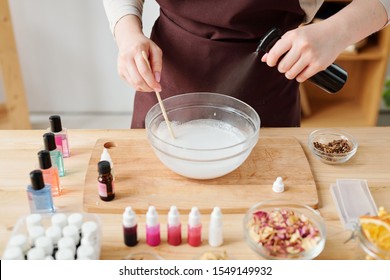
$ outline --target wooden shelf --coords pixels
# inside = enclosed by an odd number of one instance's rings
[[[5,97],[5,102],[0,104],[0,129],[30,129],[31,127],[29,117],[29,113],[27,101],[25,94],[16,46],[10,14],[9,8],[7,0],[0,0],[0,78],[4,87]]]
[[[379,60],[383,59],[386,54],[383,51],[378,45],[371,45],[364,47],[362,50],[357,53],[349,53],[345,52],[341,54],[338,58],[338,61],[346,61],[357,60],[355,61],[364,60]]]
[[[311,113],[309,117],[304,117],[302,120],[302,127],[352,127],[371,126],[370,120],[367,117],[366,113],[357,101],[349,100],[335,100],[328,102],[317,102],[311,104]]]

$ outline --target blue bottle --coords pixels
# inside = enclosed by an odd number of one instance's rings
[[[31,183],[27,187],[27,194],[31,213],[49,213],[55,212],[52,195],[51,189],[51,185],[44,183],[42,171],[40,170],[34,170],[30,172],[30,177]]]
[[[61,177],[65,176],[65,171],[64,166],[63,157],[62,153],[58,150],[56,145],[54,133],[48,132],[43,135],[44,140],[45,150],[49,150],[51,159],[53,165],[58,169],[59,176]]]

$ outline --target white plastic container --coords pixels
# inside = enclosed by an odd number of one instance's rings
[[[58,227],[56,231],[50,235],[50,233],[53,229],[52,219],[53,215],[57,215],[60,213],[48,213],[46,214],[42,214],[41,226],[36,226],[36,229],[43,228],[43,231],[39,230],[41,233],[36,236],[30,236],[30,232],[34,233],[34,226],[32,232],[30,228],[32,227],[28,228],[28,223],[26,219],[29,216],[22,216],[16,223],[13,230],[8,242],[5,248],[18,248],[23,254],[23,250],[19,247],[11,246],[11,240],[14,240],[14,237],[17,236],[23,235],[27,236],[28,244],[23,244],[23,248],[29,247],[33,247],[35,240],[40,237],[45,236],[50,238],[53,242],[54,249],[52,255],[48,255],[55,258],[57,251],[57,243],[60,239],[59,238],[63,238],[63,233],[58,237]],[[94,251],[93,259],[100,259],[101,243],[101,238],[102,232],[100,219],[96,214],[79,213],[82,214],[83,225],[86,224],[86,228],[89,229],[89,238],[93,237],[93,242],[88,243],[93,247]],[[16,256],[18,258],[17,254],[9,251],[5,250],[3,254],[2,259],[8,259]],[[64,213],[66,220],[67,218],[74,213]],[[27,252],[25,252],[23,258],[27,258]],[[63,257],[67,259],[67,256],[60,255]],[[83,233],[81,233],[81,238],[83,238]],[[77,259],[77,255],[72,257]],[[55,217],[61,217],[61,215]],[[75,251],[77,253],[77,247]],[[63,221],[62,217],[60,220]],[[51,258],[45,258],[48,259],[53,259]],[[49,235],[47,234],[49,231]]]
[[[341,221],[345,229],[354,230],[358,223],[359,217],[363,215],[377,215],[377,207],[374,201],[369,188],[366,180],[354,179],[338,179],[335,184],[330,185],[330,191],[332,196]]]

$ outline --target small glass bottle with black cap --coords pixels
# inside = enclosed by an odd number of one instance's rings
[[[38,152],[39,167],[42,172],[45,184],[50,184],[52,189],[52,195],[55,196],[59,196],[61,192],[60,182],[58,173],[58,169],[54,166],[53,166],[51,161],[50,152],[46,150],[42,150]]]
[[[49,127],[50,132],[54,133],[55,137],[55,141],[58,149],[61,151],[64,158],[70,157],[70,152],[68,139],[67,130],[66,128],[62,127],[61,117],[58,115],[53,115],[49,117],[50,125],[50,129]]]
[[[62,153],[58,150],[55,141],[55,136],[52,132],[48,132],[43,135],[43,137],[45,150],[48,150],[50,154],[52,165],[58,168],[59,176],[61,177],[65,176],[65,171]]]
[[[111,167],[109,161],[104,160],[98,162],[98,174],[99,172],[98,181],[98,191],[100,199],[104,201],[110,201],[114,199],[115,197],[114,181],[111,172]]]
[[[31,213],[50,213],[55,212],[55,209],[52,196],[51,185],[44,183],[42,171],[37,169],[30,172],[30,177],[31,183],[27,187],[27,194]]]

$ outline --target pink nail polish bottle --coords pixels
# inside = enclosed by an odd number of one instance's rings
[[[150,246],[155,246],[159,245],[161,241],[160,232],[160,225],[158,221],[158,214],[155,207],[153,206],[149,206],[146,216],[146,243]]]
[[[192,207],[192,208],[189,215],[188,228],[188,244],[194,247],[196,247],[200,246],[202,242],[201,231],[202,230],[201,217],[200,213],[197,207]]]
[[[181,225],[180,220],[180,216],[178,210],[176,206],[171,206],[170,210],[168,214],[167,236],[168,244],[169,244],[173,246],[177,246],[181,244],[182,242]]]
[[[61,119],[59,115],[53,115],[49,117],[50,125],[50,126],[49,130],[53,133],[55,134],[55,140],[57,147],[61,152],[64,158],[70,157],[70,152],[68,140],[67,129],[62,127]]]

